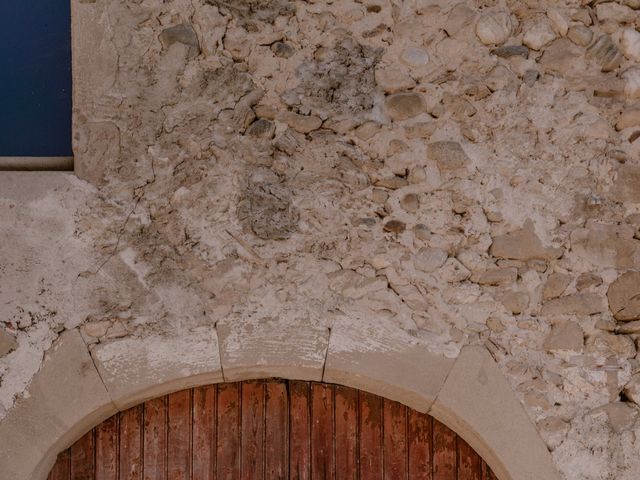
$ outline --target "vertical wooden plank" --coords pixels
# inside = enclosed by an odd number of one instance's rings
[[[143,446],[143,475],[144,480],[165,480],[167,471],[166,468],[167,439],[166,408],[166,396],[148,401],[144,405]]]
[[[70,480],[70,450],[68,449],[59,454],[57,458],[56,462],[52,470],[49,475],[48,480]]]
[[[95,470],[95,480],[117,480],[118,432],[118,415],[115,415],[96,427],[95,441],[96,443],[96,452],[95,457],[96,461]]]
[[[266,454],[266,478],[270,480],[284,480],[288,478],[288,453],[289,449],[288,426],[288,413],[289,409],[288,402],[286,384],[282,382],[271,381],[266,384],[266,413],[265,424]]]
[[[290,430],[289,434],[290,442],[290,466],[289,468],[291,480],[310,480],[310,426],[309,409],[310,395],[308,382],[289,381],[290,397]]]
[[[456,434],[447,427],[433,418],[433,480],[457,480],[456,442]]]
[[[358,394],[357,390],[346,387],[335,385],[335,451],[336,473],[336,480],[353,480],[357,478],[357,435],[358,431],[357,426],[358,414],[357,416]]]
[[[406,480],[408,475],[407,465],[408,461],[407,456],[407,408],[403,405],[397,402],[386,399],[383,400],[383,438],[384,480]]]
[[[382,398],[360,390],[359,395],[359,415],[360,447],[360,480],[381,480],[383,476],[382,425]]]
[[[482,459],[468,444],[468,443],[458,436],[457,439],[458,479],[471,480],[482,480]]]
[[[193,390],[193,430],[192,434],[193,438],[192,457],[192,480],[214,480],[215,476],[215,465],[216,425],[215,411],[216,407],[216,388],[214,384],[210,386],[198,387]]]
[[[408,417],[408,444],[409,478],[412,480],[431,480],[433,467],[432,450],[432,418],[426,414],[423,414],[409,408]]]
[[[334,430],[333,425],[334,401],[333,386],[314,382],[311,386],[311,478],[314,480],[328,480],[334,478],[335,461],[334,456]]]
[[[264,382],[244,382],[241,387],[242,397],[241,420],[241,480],[264,480],[264,473],[265,419],[264,415],[265,401],[265,387]]]
[[[191,405],[191,390],[184,390],[168,395],[167,403],[168,412],[167,459],[167,466],[168,478],[172,480],[190,480],[190,449]]]
[[[240,476],[240,387],[238,383],[218,384],[218,391],[217,426],[218,430],[217,439],[217,480],[238,480]]]
[[[137,406],[121,413],[119,420],[120,425],[119,432],[120,441],[119,450],[119,480],[140,480],[142,473],[142,406]]]
[[[71,447],[71,459],[70,463],[71,467],[71,476],[72,480],[93,480],[94,474],[94,431],[92,430],[86,434]]]

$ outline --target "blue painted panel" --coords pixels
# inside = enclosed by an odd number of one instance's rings
[[[71,141],[71,61],[70,0],[0,0],[0,156],[72,156]]]

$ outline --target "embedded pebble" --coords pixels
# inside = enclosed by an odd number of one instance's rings
[[[620,48],[623,54],[628,58],[633,61],[640,62],[640,33],[634,28],[625,28],[622,32],[620,39]]]
[[[476,35],[483,44],[488,45],[501,45],[511,36],[513,29],[513,22],[510,14],[506,12],[491,12],[481,16],[476,25]]]
[[[615,126],[616,130],[620,131],[628,128],[640,126],[640,108],[629,108],[623,111],[620,116]]]
[[[560,13],[556,8],[552,8],[547,11],[547,16],[550,20],[552,24],[554,30],[558,35],[562,36],[566,36],[569,29],[569,25],[567,20],[562,13]]]
[[[271,47],[271,49],[276,56],[283,58],[289,58],[295,53],[295,49],[291,45],[281,42],[275,42]]]
[[[534,50],[539,50],[557,37],[556,33],[548,21],[540,21],[533,26],[529,30],[525,32],[523,39],[523,44]]]
[[[636,66],[630,68],[621,74],[621,77],[624,81],[624,92],[626,97],[630,99],[636,99],[640,98],[640,67]]]
[[[617,23],[630,23],[636,20],[637,16],[637,13],[633,11],[630,7],[613,2],[607,2],[605,3],[599,3],[595,9],[597,18],[601,22],[605,22],[609,21]]]
[[[590,44],[593,38],[593,33],[591,29],[584,25],[579,24],[571,26],[568,31],[567,36],[571,41],[577,45],[582,46],[586,46]]]
[[[471,161],[459,143],[451,141],[440,141],[431,143],[427,146],[427,151],[429,158],[436,162],[438,167],[441,171],[465,168]]]
[[[603,34],[587,48],[588,55],[596,61],[600,66],[603,72],[615,70],[622,63],[622,55],[610,36],[607,34]]]
[[[411,193],[403,196],[400,201],[400,204],[404,210],[410,213],[414,213],[417,212],[420,206],[419,196],[413,193]]]
[[[628,271],[619,276],[608,288],[607,295],[611,312],[616,320],[621,321],[640,320],[640,271]]]
[[[407,65],[411,67],[420,67],[424,66],[428,64],[430,59],[429,55],[424,49],[416,47],[409,47],[404,49],[400,57],[403,62]]]
[[[423,96],[419,93],[409,92],[404,93],[397,93],[387,96],[385,103],[385,109],[388,116],[394,121],[400,121],[409,119],[426,111],[426,102]]]
[[[527,47],[520,45],[509,45],[507,46],[501,46],[496,48],[492,50],[492,53],[502,58],[508,58],[516,56],[527,58],[529,54],[529,50]]]
[[[383,229],[384,231],[398,234],[404,232],[406,229],[406,225],[404,222],[397,220],[389,220],[383,225]]]

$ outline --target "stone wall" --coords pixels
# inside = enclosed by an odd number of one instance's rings
[[[640,324],[640,37],[640,1],[440,0],[303,1],[299,0],[74,0],[74,141],[78,178],[70,175],[4,174],[0,175],[0,416],[10,410],[40,367],[44,354],[64,330],[78,329],[93,349],[125,337],[178,336],[223,322],[299,322],[324,329],[345,322],[365,328],[404,330],[434,353],[454,358],[464,345],[483,345],[490,351],[535,424],[566,480],[636,480],[640,471],[640,358],[637,353]]]

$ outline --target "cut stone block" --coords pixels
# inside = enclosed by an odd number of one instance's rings
[[[392,330],[376,324],[366,324],[360,325],[354,322],[348,323],[339,323],[332,328],[323,381],[340,384],[367,391],[402,403],[421,412],[426,412],[434,401],[453,364],[454,360],[429,350],[427,345],[400,329]]]
[[[220,343],[220,352],[225,381],[235,381],[271,377],[315,381],[320,381],[329,340],[329,331],[326,327],[272,320],[235,320],[220,322],[216,326]]]
[[[553,464],[551,456],[531,421],[487,350],[481,347],[464,347],[429,413],[461,435],[487,462],[498,478],[507,478],[515,480],[561,480]]]
[[[223,380],[220,363],[217,334],[214,328],[200,329],[189,332],[181,332],[180,336],[156,335],[141,338],[129,337],[95,345],[92,349],[91,354],[110,395],[120,410],[125,409],[152,398],[172,392],[196,386],[217,383]]]

